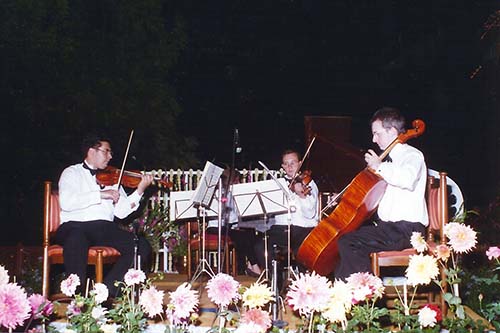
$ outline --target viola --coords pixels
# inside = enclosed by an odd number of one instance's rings
[[[109,165],[106,169],[98,170],[96,177],[98,184],[105,186],[110,186],[118,183],[120,175],[120,169]],[[121,185],[125,187],[132,188],[137,188],[142,178],[142,173],[138,171],[130,171],[124,170],[121,181]],[[162,187],[168,188],[172,188],[173,183],[160,178],[155,178],[155,183]]]
[[[310,195],[311,193],[311,188],[309,184],[312,180],[311,173],[312,175],[312,171],[308,170],[305,170],[305,171],[298,174],[290,183],[289,189],[295,192],[294,189],[295,189],[294,184],[299,183],[303,184],[304,192],[303,190],[304,195]]]

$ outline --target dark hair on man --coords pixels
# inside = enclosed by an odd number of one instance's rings
[[[288,154],[292,154],[293,153],[297,155],[299,162],[301,159],[301,155],[297,150],[291,149],[287,149],[282,152],[281,157],[284,158],[282,157]]]
[[[383,107],[376,111],[371,119],[370,124],[371,124],[379,119],[382,123],[383,128],[388,129],[394,127],[398,132],[398,134],[404,133],[406,131],[405,124],[405,118],[401,114],[399,110],[395,108],[391,107]]]
[[[92,148],[97,148],[101,146],[101,142],[106,141],[106,142],[110,142],[109,138],[99,133],[88,133],[84,138],[81,145],[81,150],[84,157],[86,156],[89,149]]]

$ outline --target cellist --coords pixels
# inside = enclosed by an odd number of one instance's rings
[[[425,233],[425,227],[429,224],[425,197],[427,174],[427,169],[423,153],[417,149],[405,143],[397,143],[384,161],[371,149],[364,156],[367,166],[387,182],[387,188],[381,199],[376,214],[372,217],[372,221],[366,221],[359,229],[341,236],[338,241],[339,261],[333,272],[336,278],[343,279],[356,272],[371,272],[370,253],[387,250],[400,250],[411,247],[410,238],[413,232]],[[371,120],[372,140],[383,152],[400,134],[405,132],[405,120],[397,108],[383,107],[375,112]]]

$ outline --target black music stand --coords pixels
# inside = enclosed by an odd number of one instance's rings
[[[288,224],[287,229],[287,280],[290,280],[290,272],[294,273],[291,267],[291,241],[290,237],[291,233],[290,231],[291,227],[291,213],[296,210],[291,203],[290,194],[284,180],[280,181],[269,169],[263,162],[259,161],[257,162],[266,170],[273,180],[278,186],[283,194],[287,216],[287,220]],[[281,311],[279,311],[280,307],[280,301],[284,303],[279,291],[278,282],[277,262],[274,258],[272,262],[273,270],[273,278],[271,287],[275,295],[275,301],[272,307],[272,320],[273,326],[281,329],[287,325],[288,323],[282,319]],[[284,312],[284,304],[282,307]]]
[[[246,218],[261,219],[266,223],[267,223],[269,215],[281,214],[287,211],[284,194],[280,187],[272,180],[268,180],[264,181],[238,184],[233,184],[232,194],[236,210],[241,218]],[[265,276],[265,279],[268,280],[268,274],[269,268],[267,263],[268,259],[267,241],[267,237],[264,237],[265,245],[265,252],[266,266],[258,280]],[[240,225],[244,225],[243,221]]]
[[[287,216],[287,269],[288,273],[287,276],[287,280],[290,280],[290,273],[294,273],[291,267],[291,238],[290,240],[291,234],[291,213],[296,211],[296,207],[292,205],[292,202],[290,197],[290,193],[286,184],[282,178],[281,180],[276,177],[263,162],[259,161],[257,162],[266,170],[273,180],[278,186],[282,192],[284,196],[286,205],[285,204]]]
[[[211,277],[216,276],[206,259],[205,248],[205,240],[206,216],[220,216],[219,208],[219,204],[213,200],[215,190],[219,182],[223,169],[207,161],[196,190],[192,191],[176,192],[171,192],[171,201],[170,216],[171,220],[179,220],[197,217],[202,219],[202,224],[201,228],[202,232],[201,240],[202,244],[201,249],[201,258],[197,268],[191,280],[191,284],[198,279],[203,273],[207,273]]]
[[[206,209],[211,207],[210,204],[212,201],[215,190],[218,185],[223,169],[210,162],[207,161],[200,180],[193,196],[192,201],[194,207],[198,208],[200,215],[202,218],[202,252],[200,261],[191,281],[191,284],[199,278],[203,273],[207,273],[211,277],[215,276],[215,275],[206,258],[205,253],[206,211]],[[219,217],[221,212],[216,212]]]

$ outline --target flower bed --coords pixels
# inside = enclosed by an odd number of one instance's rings
[[[428,332],[481,332],[491,329],[500,329],[499,323],[500,307],[498,300],[484,306],[484,319],[474,314],[463,305],[457,288],[452,287],[460,283],[459,256],[467,253],[476,245],[476,233],[470,228],[458,223],[449,223],[445,231],[450,242],[430,253],[421,234],[413,234],[411,242],[419,253],[411,258],[406,274],[408,293],[398,294],[393,311],[379,306],[379,300],[384,296],[385,288],[381,279],[368,273],[354,273],[345,281],[337,280],[331,281],[314,273],[300,273],[292,279],[284,300],[303,320],[294,332],[384,332],[393,331],[421,333]],[[272,318],[273,306],[277,306],[274,293],[267,284],[255,283],[248,287],[243,287],[230,275],[220,273],[212,277],[206,285],[207,295],[218,308],[216,319],[210,329],[197,326],[199,296],[189,283],[182,283],[176,290],[169,293],[167,306],[163,306],[164,292],[157,289],[141,270],[130,269],[122,282],[116,282],[121,289],[121,296],[110,305],[106,305],[108,291],[105,285],[97,283],[82,295],[74,293],[80,282],[76,275],[71,275],[61,283],[61,291],[69,298],[66,323],[49,323],[54,305],[36,293],[28,297],[25,289],[11,281],[7,271],[0,265],[0,326],[11,331],[22,329],[29,332],[46,331],[71,333],[76,332],[179,332],[210,332],[259,333],[284,331]],[[422,285],[435,284],[442,288],[442,296],[448,304],[449,312],[445,317],[436,305],[428,304],[417,307],[413,302],[413,296]],[[495,265],[490,283],[500,284],[496,273],[500,266],[500,248],[491,246],[485,254]],[[437,280],[440,266],[446,271],[445,281]],[[450,286],[448,290],[442,287],[446,285]]]

